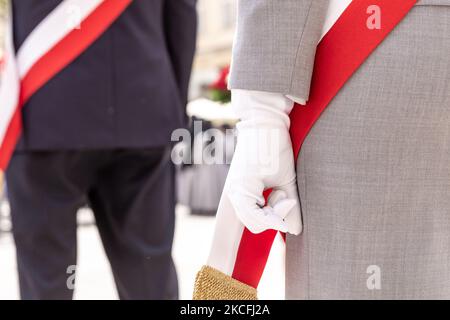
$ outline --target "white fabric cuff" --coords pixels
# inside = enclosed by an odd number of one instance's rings
[[[284,121],[282,122],[289,128],[290,124],[289,115],[293,108],[295,102],[302,104],[305,104],[303,99],[284,95],[280,93],[276,93],[250,90],[232,89],[232,107],[237,117],[244,121],[249,120]]]

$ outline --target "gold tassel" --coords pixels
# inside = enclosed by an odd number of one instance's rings
[[[236,280],[229,276],[209,266],[203,266],[201,270],[198,273],[196,278],[193,299],[196,300],[257,300],[257,290],[254,288]]]
[[[2,170],[0,170],[0,200],[4,195],[3,196],[4,187],[4,174]]]

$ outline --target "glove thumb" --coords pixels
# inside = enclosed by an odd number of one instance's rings
[[[270,196],[268,200],[269,205],[274,208],[274,212],[282,218],[286,222],[288,229],[288,233],[295,235],[299,235],[302,231],[302,223],[301,216],[300,201],[298,195],[297,187],[296,182],[292,184],[274,189]]]

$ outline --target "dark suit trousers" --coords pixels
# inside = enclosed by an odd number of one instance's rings
[[[170,149],[166,147],[147,149],[55,152],[16,152],[7,171],[7,178],[14,237],[16,245],[21,295],[23,299],[71,299],[74,293],[67,285],[69,267],[76,265],[77,239],[76,211],[82,206],[88,203],[93,210],[103,244],[111,265],[120,299],[176,299],[178,295],[176,274],[171,255],[174,227],[174,170],[170,158]]]

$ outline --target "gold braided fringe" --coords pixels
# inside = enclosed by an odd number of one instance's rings
[[[198,273],[196,278],[193,299],[196,300],[257,300],[257,290],[254,288],[236,280],[229,276],[209,266],[203,266],[201,270]]]

